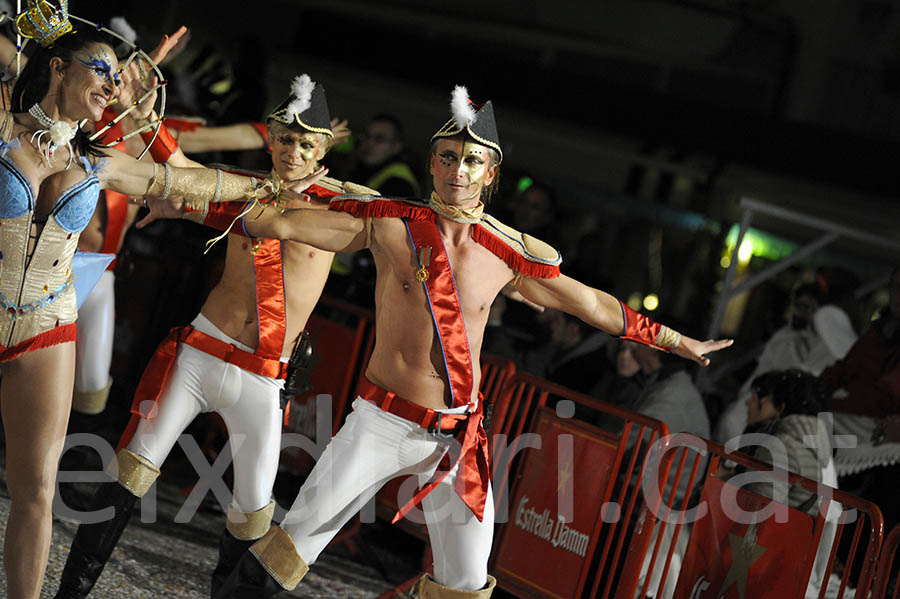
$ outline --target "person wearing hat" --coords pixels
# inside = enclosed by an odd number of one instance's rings
[[[117,450],[118,480],[102,483],[92,500],[88,512],[113,507],[115,516],[98,523],[83,523],[76,532],[56,597],[62,599],[85,597],[91,591],[128,522],[132,507],[154,482],[165,459],[180,434],[200,412],[216,411],[226,422],[230,438],[241,437],[241,443],[234,443],[234,495],[220,543],[219,560],[213,576],[213,592],[249,545],[268,531],[274,507],[271,497],[280,451],[282,411],[279,397],[288,369],[288,357],[324,287],[333,254],[296,242],[244,237],[229,233],[225,267],[220,281],[210,293],[199,314],[189,326],[174,328],[158,348],[143,375],[134,398],[132,419]],[[272,176],[277,182],[300,179],[314,171],[333,143],[325,89],[305,75],[295,78],[291,95],[267,117],[272,148]],[[242,203],[217,203],[209,210],[186,213],[188,219],[228,231],[242,213]],[[326,209],[328,198],[344,190],[338,182],[326,179],[307,189],[309,209]],[[168,159],[176,165],[192,163],[178,150]]]
[[[560,254],[546,243],[516,231],[484,213],[484,205],[497,185],[502,154],[491,103],[473,106],[464,87],[458,86],[452,95],[453,118],[433,136],[429,166],[435,189],[428,200],[393,199],[350,193],[331,200],[330,211],[254,209],[244,221],[249,235],[298,239],[327,251],[371,250],[376,264],[376,344],[351,414],[318,461],[285,519],[250,547],[214,598],[270,597],[296,586],[331,538],[392,477],[417,474],[422,489],[411,498],[400,496],[395,521],[421,505],[434,554],[434,575],[421,577],[413,591],[421,598],[487,598],[497,582],[487,574],[494,519],[483,405],[478,393],[480,347],[492,300],[511,282],[528,300],[568,312],[603,330],[651,344],[707,365],[705,354],[730,345],[730,341],[698,342],[641,316],[612,297],[559,274]]]

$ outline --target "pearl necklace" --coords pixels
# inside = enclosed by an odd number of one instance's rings
[[[32,135],[31,142],[41,147],[44,136],[49,137],[42,154],[47,164],[51,161],[56,150],[65,144],[69,151],[69,159],[65,169],[69,168],[73,162],[74,152],[71,145],[71,141],[75,135],[75,130],[67,122],[55,121],[47,115],[39,104],[36,103],[29,108],[28,113],[38,121],[46,129],[39,129]]]

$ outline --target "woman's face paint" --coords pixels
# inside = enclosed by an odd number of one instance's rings
[[[118,74],[117,75],[118,63],[110,47],[104,44],[97,43],[86,47],[73,57],[73,64],[63,71],[61,108],[65,108],[66,116],[75,120],[86,118],[96,121],[100,120],[104,109],[117,94]]]
[[[118,71],[118,62],[114,56],[107,52],[103,45],[98,44],[84,56],[75,56],[75,60],[91,71],[97,77],[113,85],[119,85],[120,81]]]

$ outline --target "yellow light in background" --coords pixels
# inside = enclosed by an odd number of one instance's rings
[[[746,265],[750,260],[753,254],[753,243],[749,238],[745,238],[742,243],[738,251],[738,256],[739,264]]]
[[[726,255],[721,258],[720,262],[720,266],[724,269],[730,268],[729,267],[731,263],[731,259],[730,256]]]
[[[642,294],[638,292],[634,292],[630,294],[626,302],[629,307],[636,311],[641,309],[642,301]]]
[[[649,311],[653,311],[657,309],[659,305],[659,297],[655,294],[649,294],[643,298],[643,307]]]

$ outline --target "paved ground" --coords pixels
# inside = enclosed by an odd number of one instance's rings
[[[209,578],[217,557],[216,542],[224,522],[223,515],[212,510],[202,510],[188,524],[175,524],[173,519],[182,503],[175,486],[160,485],[158,523],[142,524],[137,511],[91,596],[97,599],[156,599],[160,598],[207,599]],[[323,598],[373,598],[392,586],[376,569],[360,556],[351,556],[345,546],[335,546],[326,550],[298,589],[286,597]],[[377,522],[365,528],[361,536],[393,581],[397,582],[414,575],[417,567],[409,552],[416,542]],[[76,527],[74,523],[55,518],[49,563],[41,598],[53,598]],[[0,484],[0,522],[5,522],[8,515],[9,499],[5,487]],[[0,594],[5,595],[6,582],[4,573],[0,570]],[[86,483],[77,490],[85,493],[90,491]]]

